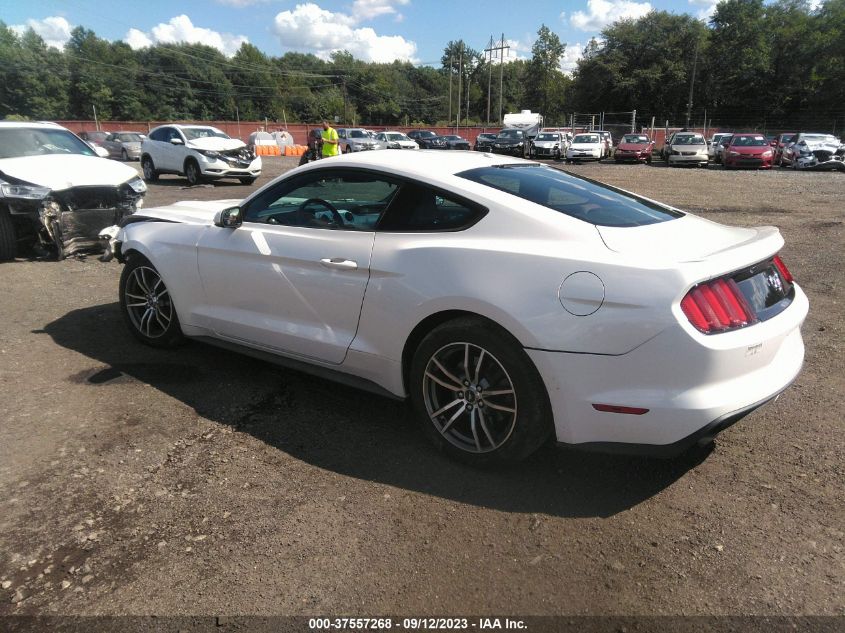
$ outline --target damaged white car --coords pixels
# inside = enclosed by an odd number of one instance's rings
[[[68,130],[54,123],[0,122],[0,261],[11,260],[20,250],[60,259],[71,255],[102,252],[104,245],[98,235],[103,228],[117,224],[127,215],[132,214],[142,203],[147,187],[134,168],[99,157],[91,147]]]
[[[141,149],[141,164],[146,182],[155,182],[161,174],[184,175],[192,187],[205,181],[236,177],[243,184],[251,184],[261,175],[262,161],[243,141],[230,138],[225,132],[210,126],[169,124],[154,128],[143,142]]]
[[[817,171],[845,171],[845,147],[838,138],[830,134],[810,133],[799,133],[794,138],[794,142],[784,149],[784,162],[790,163],[793,169]]]

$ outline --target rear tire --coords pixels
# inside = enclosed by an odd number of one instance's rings
[[[135,253],[130,255],[122,272],[119,285],[120,307],[126,324],[133,336],[145,344],[159,348],[172,348],[182,343],[184,339],[176,312],[168,290],[155,267],[143,256]]]
[[[6,261],[11,260],[15,257],[17,250],[17,238],[14,224],[8,209],[0,208],[0,261]]]
[[[127,152],[124,148],[121,153],[121,157],[122,161],[127,162],[129,161],[129,157]]]
[[[464,317],[442,324],[433,330],[422,340],[413,357],[410,370],[411,403],[424,433],[438,448],[454,458],[474,466],[502,465],[521,461],[537,450],[552,435],[553,429],[551,409],[543,382],[536,368],[519,343],[510,334],[494,324],[478,318]]]

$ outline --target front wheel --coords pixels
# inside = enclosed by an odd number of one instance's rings
[[[17,247],[17,238],[14,223],[8,210],[4,208],[0,207],[0,261],[6,261],[15,258]]]
[[[145,182],[154,182],[158,180],[158,173],[155,168],[154,164],[152,160],[149,156],[144,156],[142,159],[142,169]]]
[[[127,162],[129,161],[129,157],[127,152],[124,148],[121,153],[121,157],[122,161]]]
[[[153,265],[143,256],[132,254],[129,258],[122,272],[119,285],[120,305],[124,320],[131,333],[140,341],[153,347],[166,348],[174,347],[183,341],[183,336],[176,312],[169,291],[160,275]]]
[[[411,402],[424,432],[437,447],[456,459],[478,466],[505,464],[521,461],[537,450],[552,435],[553,425],[547,393],[537,370],[519,343],[508,333],[490,322],[473,318],[461,318],[440,325],[425,337],[414,354],[410,375]]]
[[[185,165],[185,175],[189,185],[194,186],[198,185],[202,182],[202,178],[199,166],[194,160],[188,160]]]

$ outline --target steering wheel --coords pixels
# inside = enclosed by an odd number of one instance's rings
[[[312,204],[317,204],[322,206],[329,210],[332,216],[334,223],[339,227],[344,227],[344,222],[337,208],[328,201],[318,198],[311,198],[304,201],[297,210],[297,216],[303,216],[307,207]]]

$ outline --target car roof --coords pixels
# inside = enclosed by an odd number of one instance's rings
[[[475,168],[513,164],[530,164],[522,159],[483,152],[463,151],[446,152],[434,150],[420,150],[413,152],[413,156],[404,157],[400,164],[391,152],[364,152],[339,155],[327,160],[311,163],[315,168],[344,167],[372,168],[399,175],[405,175],[426,179],[433,178],[438,179],[447,178],[463,171]]]

